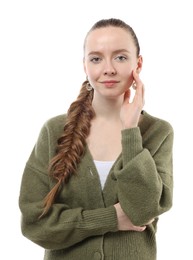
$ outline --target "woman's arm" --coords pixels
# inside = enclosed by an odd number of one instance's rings
[[[115,178],[117,179],[118,191],[118,197],[121,207],[134,225],[140,226],[144,225],[150,221],[171,208],[172,204],[173,183],[172,172],[172,157],[173,135],[173,131],[170,125],[158,119],[149,135],[149,140],[147,143],[147,147],[143,147],[142,138],[139,127],[123,130],[122,135],[122,145],[123,149],[122,154],[122,159],[119,164],[115,167]]]
[[[57,127],[57,122],[52,122],[53,127],[50,127],[49,123],[44,125],[41,131],[37,142],[25,167],[22,179],[19,200],[19,204],[22,216],[21,223],[22,232],[24,236],[41,246],[48,249],[58,249],[67,248],[89,237],[93,236],[102,235],[109,231],[113,232],[117,231],[117,220],[116,211],[113,205],[106,208],[99,208],[90,210],[86,208],[79,207],[73,208],[69,205],[65,204],[65,197],[60,203],[56,201],[46,216],[39,218],[42,213],[43,207],[43,201],[45,197],[51,189],[51,184],[48,172],[48,167],[49,161],[52,157],[55,151],[55,143],[57,139],[54,132]],[[77,205],[82,204],[77,201]],[[73,201],[73,193],[71,198]]]

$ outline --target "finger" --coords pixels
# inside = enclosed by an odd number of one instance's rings
[[[124,100],[123,98],[124,102],[129,102],[131,94],[131,92],[129,88],[125,93],[124,96]]]
[[[136,74],[136,80],[135,81],[136,85],[135,83],[136,87],[135,90],[136,88],[136,94],[140,94],[138,95],[143,96],[143,87],[144,87],[143,83],[140,79],[137,73]]]
[[[133,71],[133,77],[136,83],[137,84],[143,83],[142,82],[139,77],[139,75],[134,69]]]
[[[144,85],[142,81],[140,79],[138,74],[134,71],[133,70],[133,75],[136,85],[136,92],[134,97],[135,101],[137,99],[144,104]]]
[[[138,226],[134,226],[133,230],[135,231],[142,232],[146,229],[146,226],[141,226],[143,227]]]
[[[145,97],[144,99],[145,93],[145,87],[146,86],[142,85],[142,96],[143,106],[145,103]]]

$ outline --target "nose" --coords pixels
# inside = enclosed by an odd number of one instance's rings
[[[107,61],[106,63],[105,61],[104,71],[104,75],[115,75],[116,74],[116,70],[112,62],[111,61]]]

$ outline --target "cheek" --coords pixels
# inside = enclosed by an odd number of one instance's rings
[[[95,67],[95,68],[88,67],[87,70],[87,72],[88,78],[92,81],[99,79],[97,78],[100,77],[101,73],[99,69]]]
[[[126,70],[122,71],[122,78],[124,79],[125,83],[131,85],[133,81],[133,70],[129,69],[124,69]]]

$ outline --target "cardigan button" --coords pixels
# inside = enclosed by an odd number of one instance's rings
[[[95,252],[94,255],[94,260],[101,260],[102,258],[102,256],[100,252]]]

